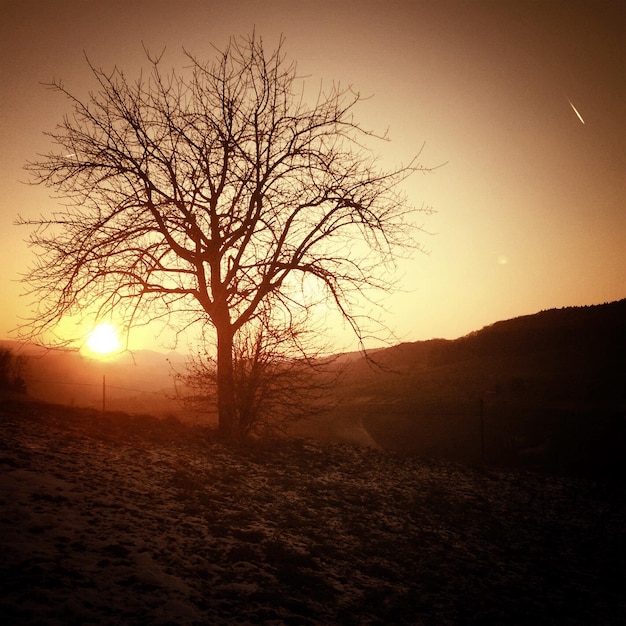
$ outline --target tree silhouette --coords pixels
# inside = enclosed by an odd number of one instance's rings
[[[318,329],[309,325],[273,321],[271,309],[262,306],[255,320],[242,327],[235,337],[233,351],[236,420],[241,434],[266,433],[281,430],[298,420],[318,414],[331,408],[336,402],[332,392],[342,369],[336,365],[336,357],[325,356],[320,350]],[[189,357],[184,374],[173,370],[178,398],[191,410],[214,414],[217,403],[217,364],[211,343]]]
[[[377,158],[363,145],[367,139],[386,139],[362,128],[353,118],[353,109],[362,98],[349,87],[334,86],[311,93],[283,52],[283,38],[273,53],[266,54],[261,39],[254,35],[232,41],[206,64],[188,53],[188,68],[162,72],[162,58],[145,53],[151,72],[132,82],[117,68],[107,73],[88,62],[99,88],[81,101],[58,80],[49,86],[69,98],[72,111],[50,136],[58,148],[26,166],[34,181],[54,188],[65,205],[52,215],[17,221],[31,227],[30,241],[38,253],[25,278],[38,304],[27,328],[32,337],[54,327],[64,315],[89,312],[100,318],[114,311],[125,320],[126,328],[157,318],[180,330],[195,323],[213,328],[216,340],[217,397],[220,431],[228,438],[240,433],[236,408],[234,347],[238,333],[259,319],[259,311],[271,311],[272,324],[299,325],[319,303],[336,308],[362,343],[374,317],[359,302],[375,302],[375,292],[392,288],[389,271],[399,253],[415,246],[414,209],[397,190],[399,184],[416,171],[426,171],[416,160],[387,172],[378,167]]]

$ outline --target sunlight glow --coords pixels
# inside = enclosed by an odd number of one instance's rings
[[[96,326],[89,336],[87,343],[87,347],[92,351],[98,354],[108,354],[119,349],[120,344],[117,332],[113,325],[107,323],[103,323]]]

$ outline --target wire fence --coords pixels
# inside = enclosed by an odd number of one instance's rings
[[[103,414],[108,411],[121,411],[130,415],[151,415],[165,417],[173,416],[186,422],[197,424],[215,423],[216,409],[210,406],[200,406],[181,395],[172,383],[172,389],[151,389],[133,386],[110,384],[103,375],[101,382],[89,382],[40,378],[31,378],[26,382],[33,392],[33,396],[45,401],[76,406],[98,408]],[[46,387],[57,387],[96,390],[100,393],[87,392],[82,394],[65,393],[62,397],[54,395]],[[117,392],[126,392],[126,395],[108,393],[112,391]],[[130,394],[136,394],[133,398]]]
[[[93,406],[99,406],[103,413],[108,409],[114,408],[119,410],[164,413],[171,414],[183,408],[181,401],[174,388],[170,390],[159,390],[116,384],[110,384],[103,375],[101,382],[91,382],[38,378],[32,378],[27,381],[27,385],[33,390],[33,394],[44,400],[66,403]],[[68,393],[59,394],[51,393],[50,388],[76,389],[76,394]],[[88,391],[81,393],[78,389],[93,390],[98,390],[97,395]],[[126,392],[126,397],[120,397],[120,392]],[[135,394],[134,398],[128,394]],[[150,400],[145,399],[150,396]]]
[[[101,388],[103,383],[91,383],[71,381],[60,381],[37,379],[30,379],[27,383],[32,384],[61,385]],[[111,389],[136,392],[141,393],[160,395],[168,397],[166,393],[162,391],[144,389],[114,385],[106,384],[106,389]]]

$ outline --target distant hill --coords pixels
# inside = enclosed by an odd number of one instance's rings
[[[77,350],[59,349],[48,349],[38,346],[2,340],[0,345],[11,349],[13,353],[24,357],[26,362],[25,378],[28,394],[34,398],[60,404],[87,407],[102,408],[103,398],[103,380],[104,376],[105,404],[107,410],[134,413],[147,413],[160,416],[179,413],[182,407],[175,397],[176,393],[172,376],[172,366],[182,372],[186,357],[174,352],[167,354],[146,350],[127,352],[109,360],[95,360],[82,355]]]
[[[456,340],[439,339],[399,345],[375,352],[376,369],[362,357],[349,364],[343,377],[337,414],[361,417],[365,428],[380,446],[400,451],[453,458],[465,461],[488,460],[585,471],[599,464],[610,465],[624,453],[624,417],[626,413],[626,299],[603,305],[550,310],[493,324]]]

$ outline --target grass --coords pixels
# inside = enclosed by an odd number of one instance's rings
[[[220,445],[211,430],[151,418],[73,410],[48,405],[7,403],[0,409],[1,520],[0,611],[10,623],[241,624],[619,624],[626,615],[622,585],[626,571],[624,549],[625,495],[623,486],[578,478],[464,465],[345,445],[327,445],[305,440],[258,441],[236,447]]]

